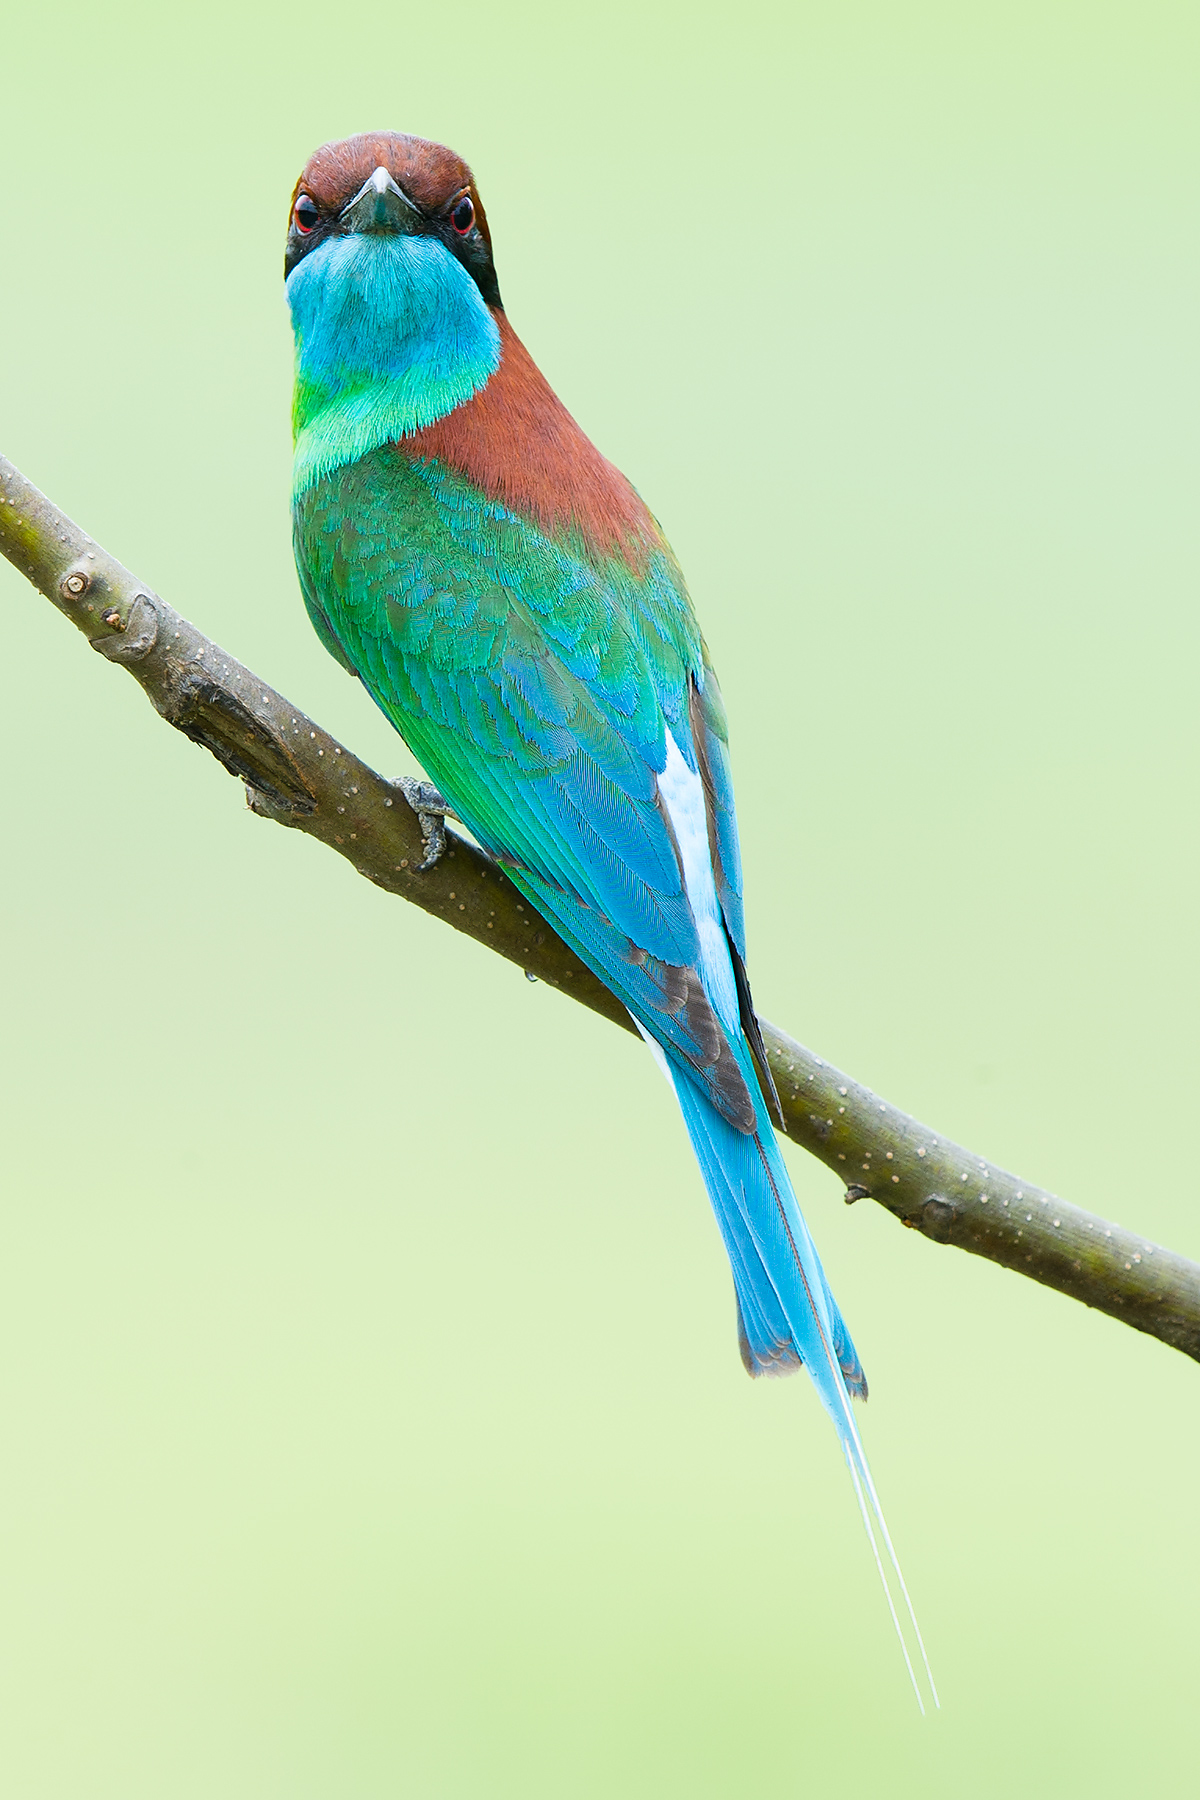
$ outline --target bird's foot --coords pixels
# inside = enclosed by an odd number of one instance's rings
[[[393,778],[393,785],[399,788],[408,804],[417,816],[425,849],[425,859],[415,867],[415,872],[426,872],[436,866],[446,849],[445,819],[458,817],[443,796],[431,782],[408,776]]]

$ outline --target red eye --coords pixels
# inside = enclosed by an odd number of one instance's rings
[[[294,225],[300,234],[307,235],[314,229],[319,220],[319,211],[312,199],[305,194],[301,194],[296,200],[293,213]]]
[[[475,220],[475,211],[472,201],[469,196],[463,196],[456,204],[450,215],[450,221],[455,231],[461,236],[465,236],[471,229]]]

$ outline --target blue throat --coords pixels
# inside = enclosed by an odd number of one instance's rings
[[[437,420],[471,397],[488,381],[501,359],[496,322],[469,274],[440,242],[424,236],[357,234],[327,240],[303,258],[285,282],[296,344],[293,499],[336,468]]]

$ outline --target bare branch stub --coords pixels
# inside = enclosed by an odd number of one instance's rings
[[[184,620],[91,540],[0,457],[0,552],[85,634],[100,655],[127,668],[162,716],[242,780],[253,811],[319,839],[375,884],[410,901],[625,1029],[634,1030],[625,1009],[513,887],[500,868],[461,836],[449,832],[449,848],[434,867],[420,871],[426,852],[419,821],[399,790]],[[1200,1360],[1200,1266],[1016,1178],[923,1126],[764,1021],[763,1037],[789,1135],[843,1180],[847,1201],[870,1197],[933,1242],[966,1249],[1092,1306]]]

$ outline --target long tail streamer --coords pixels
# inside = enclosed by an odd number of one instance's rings
[[[851,1404],[851,1392],[866,1393],[861,1367],[802,1216],[764,1105],[755,1134],[738,1133],[717,1111],[700,1087],[644,1033],[675,1093],[732,1263],[745,1342],[743,1351],[752,1373],[783,1373],[803,1362],[838,1432],[868,1540],[918,1706],[926,1710],[916,1667],[922,1667],[934,1707],[941,1707],[926,1648],[868,1463]],[[916,1658],[910,1652],[906,1622],[916,1643]],[[747,1077],[755,1081],[746,1051]]]

